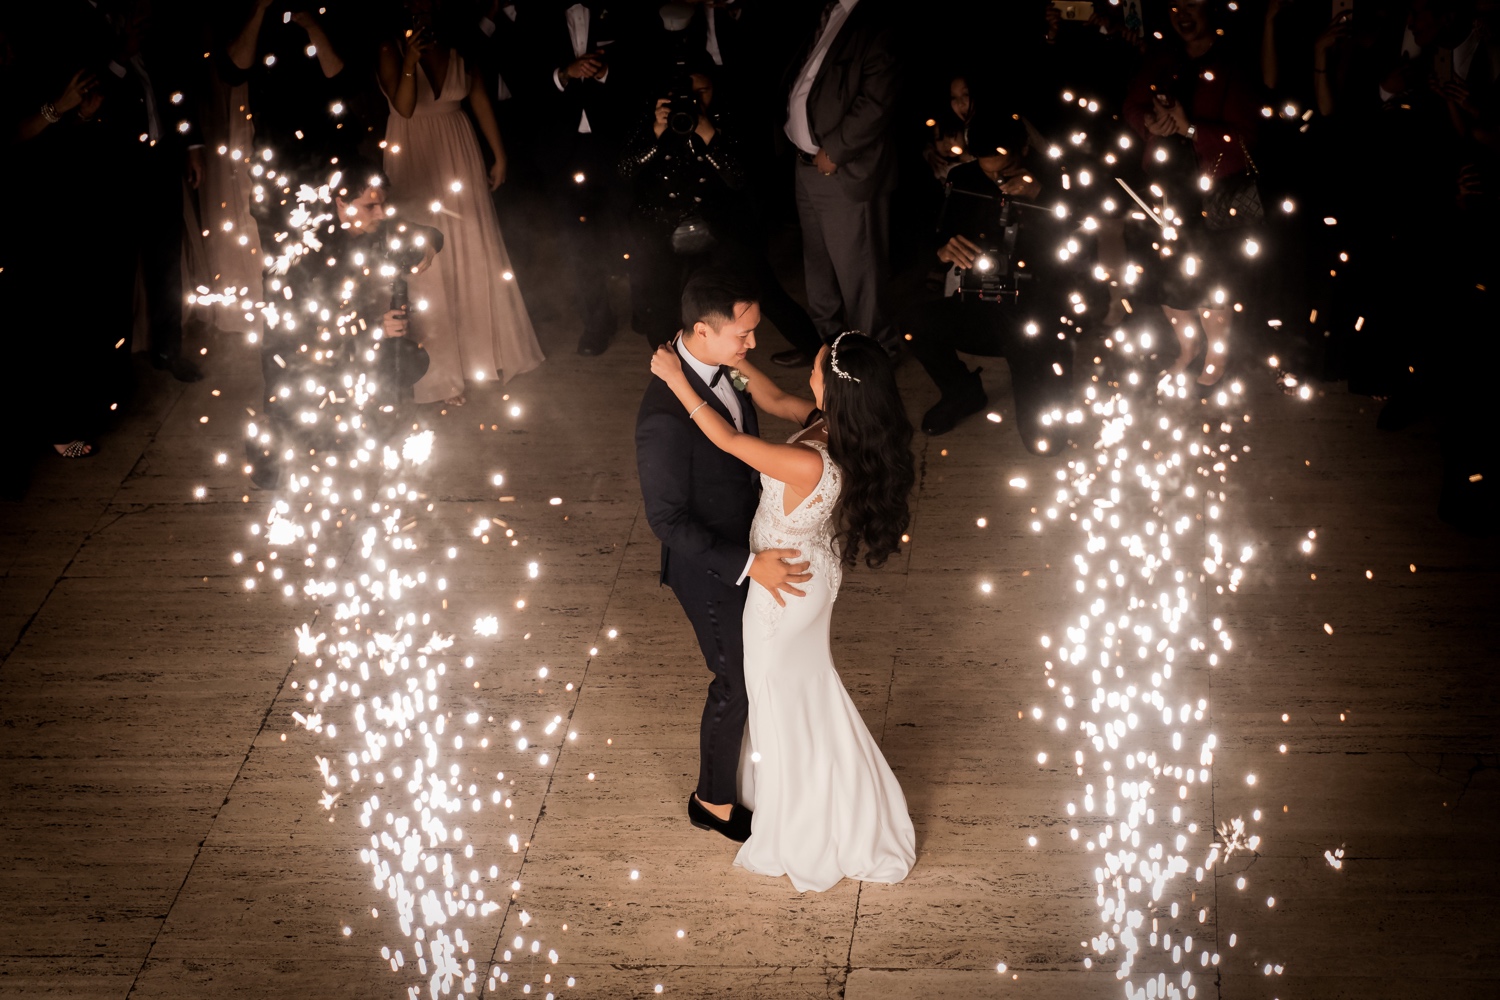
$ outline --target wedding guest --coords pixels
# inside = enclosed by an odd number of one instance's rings
[[[881,0],[828,0],[793,67],[784,130],[797,152],[795,171],[796,200],[802,235],[809,311],[819,334],[825,342],[842,330],[855,328],[890,346],[887,288],[889,280],[889,202],[895,179],[895,151],[890,132],[896,96],[897,68],[889,19]]]
[[[752,51],[747,48],[738,24],[745,5],[737,0],[673,0],[659,7],[659,19],[653,21],[641,44],[652,52],[650,58],[656,60],[669,53],[697,62],[707,61],[720,71],[733,67],[737,69],[751,58]]]
[[[542,172],[550,168],[540,143],[538,114],[545,96],[531,41],[534,27],[545,8],[540,0],[480,0],[471,42],[465,50],[471,70],[479,76],[490,95],[495,117],[507,148],[505,184],[493,190],[493,198],[502,231],[510,236],[507,242],[515,272],[530,302],[538,286],[527,280],[548,215],[541,184]],[[535,281],[543,277],[537,271]]]
[[[771,267],[748,188],[748,171],[742,137],[734,121],[718,111],[713,66],[701,60],[690,72],[678,72],[661,87],[681,97],[661,96],[626,141],[621,160],[621,174],[633,184],[631,276],[634,326],[654,348],[670,340],[680,327],[680,300],[684,282],[693,271],[707,264],[752,275],[759,288],[761,309],[782,334],[811,358],[821,343],[805,310],[786,292]]]
[[[944,181],[954,165],[971,161],[973,157],[968,148],[966,133],[976,108],[968,73],[951,76],[948,85],[948,98],[946,107],[939,112],[930,125],[931,138],[923,150],[923,157],[939,182]]]
[[[1020,45],[1015,60],[996,67],[1002,92],[1044,136],[1058,136],[1078,128],[1092,132],[1093,113],[1086,115],[1074,102],[1059,100],[1063,92],[1095,101],[1104,116],[1116,112],[1123,84],[1132,78],[1139,66],[1144,47],[1137,3],[1134,11],[1096,3],[1090,18],[1065,18],[1064,13],[1082,13],[1072,5],[1041,2],[1027,7],[1033,12],[1016,42]]]
[[[196,190],[204,170],[204,153],[196,122],[196,92],[200,77],[198,61],[187,60],[187,26],[180,17],[155,10],[151,0],[134,0],[118,18],[118,54],[106,64],[105,81],[111,91],[100,120],[115,138],[117,169],[126,170],[131,194],[125,202],[131,214],[130,230],[135,234],[148,313],[150,362],[180,381],[193,382],[204,377],[197,364],[182,353],[184,301],[181,266],[184,219],[183,177]]]
[[[230,87],[214,62],[199,95],[198,112],[204,141],[203,168],[197,191],[204,273],[201,283],[210,288],[213,304],[207,307],[207,319],[218,330],[249,333],[260,331],[261,319],[244,305],[260,298],[263,267],[259,229],[251,209],[256,178],[251,174],[255,148],[254,125],[249,110],[249,86],[243,82]]]
[[[489,86],[497,119],[502,124],[503,134],[515,138],[514,133],[522,127],[522,120],[510,117],[534,108],[535,102],[518,98],[516,88],[521,86],[523,94],[529,87],[534,58],[528,51],[528,34],[532,18],[539,14],[538,4],[512,0],[484,0],[479,4],[480,14],[474,25],[477,33],[472,39],[472,70],[481,75]],[[513,159],[509,166],[512,174],[516,165]]]
[[[99,121],[107,90],[94,67],[103,67],[113,49],[113,31],[98,13],[81,0],[42,9],[7,12],[4,42],[4,152],[0,162],[7,191],[23,193],[0,202],[0,295],[16,309],[30,303],[69,303],[69,308],[52,310],[46,326],[10,340],[16,372],[67,374],[52,390],[33,397],[17,392],[4,394],[7,424],[39,439],[26,445],[45,444],[66,459],[84,458],[99,453],[98,437],[123,391],[127,374],[135,257],[116,238],[96,241],[97,254],[82,251],[79,234],[127,232],[119,177],[99,165],[112,162],[118,151],[111,135]],[[46,199],[29,196],[38,191],[51,192]]]
[[[536,22],[532,38],[543,79],[540,88],[547,96],[540,112],[540,154],[547,164],[543,180],[574,288],[574,301],[583,321],[577,352],[587,356],[601,355],[607,348],[617,324],[608,293],[608,277],[617,265],[615,232],[616,162],[621,125],[619,109],[624,98],[618,65],[623,28],[619,16],[599,0],[566,4],[566,0],[549,0]]]
[[[486,89],[478,76],[467,69],[462,54],[444,41],[431,0],[411,0],[405,5],[413,26],[409,37],[383,43],[380,53],[380,83],[391,104],[384,161],[396,200],[410,219],[425,218],[444,234],[448,250],[431,269],[411,281],[413,300],[427,302],[425,346],[432,362],[415,392],[417,403],[440,401],[462,406],[465,378],[483,381],[499,376],[505,381],[538,366],[544,359],[511,266],[490,193],[505,181],[506,154]],[[466,98],[490,150],[493,163],[486,172],[472,124],[462,108]]]
[[[1237,251],[1244,233],[1235,222],[1231,228],[1210,229],[1199,207],[1205,205],[1201,176],[1224,187],[1244,183],[1257,173],[1253,158],[1261,115],[1257,79],[1220,43],[1210,3],[1198,0],[1173,6],[1170,18],[1175,40],[1149,56],[1127,92],[1122,117],[1143,139],[1143,161],[1149,169],[1160,162],[1163,185],[1171,188],[1175,204],[1195,206],[1186,211],[1179,254],[1159,266],[1162,307],[1178,341],[1179,355],[1167,373],[1185,372],[1200,356],[1204,360],[1198,384],[1215,385],[1224,375],[1231,314],[1226,286],[1234,261],[1246,259]],[[1184,262],[1190,258],[1196,263],[1190,270]]]
[[[357,128],[350,126],[349,107],[360,85],[346,63],[345,40],[351,30],[344,26],[342,6],[335,0],[314,9],[300,5],[284,13],[271,13],[275,0],[252,0],[224,27],[228,42],[221,52],[219,71],[231,89],[246,82],[258,149],[272,149],[276,167],[297,174],[319,172],[332,157],[352,155],[361,138]]]
[[[1314,84],[1305,55],[1329,16],[1329,6],[1289,3],[1284,0],[1267,0],[1263,15],[1260,51],[1261,78],[1266,90],[1277,97],[1309,102],[1313,95]],[[1339,23],[1348,24],[1347,18],[1340,18]]]

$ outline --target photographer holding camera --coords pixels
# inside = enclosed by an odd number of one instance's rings
[[[746,153],[735,129],[714,107],[713,68],[705,61],[691,66],[679,62],[664,95],[656,100],[650,117],[642,121],[626,141],[619,172],[633,185],[631,278],[633,325],[654,348],[670,341],[678,330],[682,287],[692,272],[707,263],[750,275],[760,287],[762,311],[797,349],[815,354],[820,345],[810,317],[784,290],[770,268],[747,187]]]
[[[1009,360],[1020,434],[1029,451],[1053,451],[1058,443],[1040,418],[1048,409],[1065,404],[1071,388],[1072,347],[1058,318],[1064,313],[1066,288],[1058,251],[1068,237],[1057,215],[1037,202],[1047,198],[1038,170],[1027,165],[1028,132],[1020,117],[984,115],[970,124],[968,147],[975,160],[952,167],[938,233],[945,241],[935,254],[945,268],[942,295],[919,302],[905,312],[898,326],[908,334],[913,353],[941,391],[941,400],[922,417],[922,429],[929,435],[941,435],[990,404],[978,371],[970,371],[957,352]]]

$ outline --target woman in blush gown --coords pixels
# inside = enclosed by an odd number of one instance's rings
[[[430,7],[424,0],[414,0],[408,5],[416,28],[400,43],[382,44],[379,69],[381,86],[391,106],[383,162],[403,217],[439,228],[444,233],[444,250],[425,272],[408,280],[422,345],[431,357],[428,373],[414,388],[415,401],[462,404],[465,378],[482,381],[498,376],[506,381],[539,365],[544,358],[514,276],[490,194],[504,180],[506,159],[493,110],[482,82],[467,70],[460,52],[431,42]],[[486,175],[474,130],[461,105],[467,97],[496,162]]]
[[[734,863],[758,875],[788,876],[797,891],[826,891],[844,878],[890,883],[903,880],[915,860],[915,834],[900,786],[835,670],[830,640],[832,612],[844,571],[863,559],[874,568],[896,553],[909,520],[908,496],[914,482],[910,428],[886,352],[871,338],[848,332],[819,352],[809,383],[824,416],[781,445],[739,432],[699,396],[683,373],[677,352],[665,346],[654,355],[651,369],[668,384],[712,443],[761,472],[763,489],[749,538],[752,551],[794,548],[811,564],[812,579],[799,586],[805,596],[781,597],[752,582],[744,613],[744,670],[749,709],[747,753],[742,757],[741,801],[753,808],[750,833]],[[814,403],[785,393],[749,365],[741,363],[752,400],[765,411],[804,424],[813,413]]]

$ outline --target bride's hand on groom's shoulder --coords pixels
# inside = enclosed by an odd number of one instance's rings
[[[682,378],[682,363],[675,350],[669,345],[659,346],[652,356],[650,366],[652,373],[660,378],[670,386],[674,384],[674,380]]]

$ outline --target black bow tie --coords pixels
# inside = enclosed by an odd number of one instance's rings
[[[731,369],[725,365],[721,365],[709,383],[711,389],[716,387],[720,380],[730,373]]]

